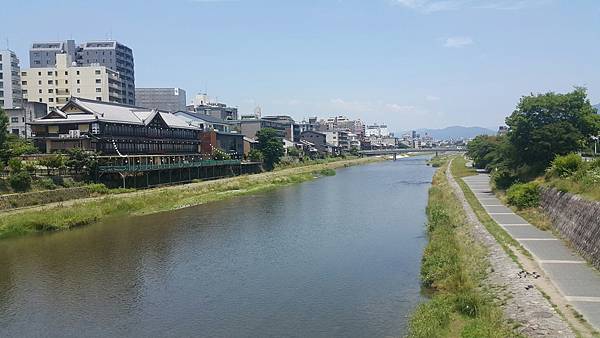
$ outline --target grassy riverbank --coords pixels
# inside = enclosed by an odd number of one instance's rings
[[[335,174],[334,169],[353,165],[364,164],[383,160],[379,158],[362,158],[305,166],[252,175],[247,175],[224,179],[141,191],[104,197],[87,201],[75,202],[39,209],[33,209],[20,212],[3,214],[0,220],[0,238],[21,235],[38,232],[63,230],[78,226],[87,225],[109,217],[147,214],[176,209],[224,199],[231,197],[254,193],[278,187],[307,181],[320,176],[329,176]]]
[[[432,291],[431,299],[418,307],[410,321],[410,337],[512,337],[517,336],[504,322],[500,306],[494,302],[494,298],[482,285],[488,265],[485,248],[478,244],[471,235],[464,211],[445,176],[447,162],[436,172],[429,194],[429,201],[427,209],[429,242],[423,256],[421,275],[423,286]]]

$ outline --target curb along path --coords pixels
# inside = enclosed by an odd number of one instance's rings
[[[540,230],[517,215],[496,198],[490,187],[490,178],[488,174],[477,174],[479,175],[462,178],[493,220],[503,228],[528,251],[569,303],[596,329],[600,328],[600,274],[560,239],[550,232]]]
[[[531,337],[575,337],[575,335],[567,324],[554,309],[549,302],[536,288],[528,288],[529,280],[518,278],[520,267],[514,262],[486,229],[477,217],[466,199],[462,190],[451,174],[451,162],[446,171],[447,178],[461,204],[466,213],[468,222],[472,224],[472,232],[475,238],[483,244],[488,250],[491,269],[486,278],[487,283],[504,302],[503,307],[505,315],[508,319],[521,325],[517,330],[524,335]]]

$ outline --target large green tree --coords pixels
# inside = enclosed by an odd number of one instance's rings
[[[514,147],[514,161],[519,165],[527,165],[537,172],[544,170],[556,155],[562,155],[583,149],[592,135],[597,135],[600,130],[600,118],[597,114],[587,98],[586,90],[582,88],[577,88],[571,92],[564,94],[551,93],[533,95],[522,97],[515,111],[505,120],[510,129],[508,135],[510,144]]]
[[[268,128],[263,128],[257,132],[256,136],[258,143],[257,148],[263,155],[264,159],[264,163],[268,170],[272,170],[275,164],[279,163],[281,158],[284,154],[284,150],[283,143],[277,135],[276,129]]]

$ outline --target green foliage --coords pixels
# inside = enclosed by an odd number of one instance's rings
[[[9,183],[12,189],[17,192],[24,192],[30,190],[32,181],[31,177],[28,172],[24,171],[12,173],[9,177]]]
[[[23,167],[23,165],[21,159],[17,158],[11,158],[8,164],[10,169],[12,173],[17,173],[22,171]]]
[[[350,150],[350,155],[355,156],[359,156],[359,151],[358,147],[354,146],[352,146]]]
[[[315,173],[321,176],[334,176],[336,175],[336,171],[335,170],[330,168],[325,168],[327,169],[323,169]]]
[[[484,169],[488,169],[492,164],[496,164],[498,161],[498,156],[499,146],[503,139],[495,136],[482,135],[475,137],[475,138],[467,144],[467,154],[473,161],[474,168]]]
[[[10,157],[16,157],[27,154],[34,154],[40,151],[36,148],[31,140],[22,138],[18,136],[13,134],[9,134],[7,141],[8,149],[8,153]]]
[[[54,154],[52,155],[46,156],[42,158],[38,161],[39,165],[43,166],[47,168],[49,174],[51,170],[63,168],[65,165],[65,157],[61,154]]]
[[[41,178],[36,181],[36,184],[41,188],[45,190],[53,190],[57,188],[57,186],[53,181],[51,178]]]
[[[547,177],[555,177],[564,178],[569,177],[573,175],[578,171],[584,167],[584,162],[580,155],[574,153],[570,153],[570,154],[562,156],[557,156],[555,157],[547,171]]]
[[[515,154],[516,163],[529,165],[537,168],[541,173],[557,155],[565,155],[583,148],[588,140],[589,135],[597,135],[600,130],[600,117],[596,114],[587,97],[586,90],[582,88],[576,88],[573,92],[562,94],[550,93],[526,96],[521,98],[516,110],[505,121],[510,128],[508,136],[511,144],[518,150]]]
[[[423,285],[433,290],[432,299],[418,306],[409,323],[409,337],[474,337],[474,333],[481,332],[492,333],[480,337],[501,337],[518,336],[511,331],[503,321],[502,314],[497,305],[491,301],[493,297],[479,287],[484,277],[487,262],[485,249],[473,239],[466,222],[464,212],[445,176],[445,170],[448,164],[446,164],[436,172],[429,194],[429,203],[427,209],[429,242],[423,255],[421,274]],[[464,167],[464,160],[455,166]]]
[[[281,158],[284,154],[284,150],[282,141],[278,138],[275,130],[271,128],[263,128],[256,133],[256,137],[258,141],[257,149],[263,154],[264,158],[264,163],[268,170],[272,170],[276,164],[280,162]]]
[[[248,156],[251,161],[256,162],[261,162],[264,160],[264,156],[260,150],[256,149],[251,149]]]
[[[230,160],[231,158],[232,157],[223,150],[218,148],[214,148],[213,151],[213,159],[216,160]]]
[[[410,321],[409,325],[410,337],[421,338],[434,338],[441,337],[448,326],[453,309],[452,300],[448,297],[441,296],[439,297],[434,297],[433,299],[418,306]]]
[[[298,148],[294,147],[289,147],[291,148],[287,148],[287,152],[288,156],[294,157],[298,157],[300,156],[300,152]]]
[[[518,183],[513,185],[508,189],[506,194],[507,198],[507,202],[511,205],[515,206],[520,209],[532,208],[538,206],[540,197],[539,184],[535,182],[530,182],[528,183]]]
[[[8,130],[9,120],[7,115],[0,106],[0,162],[6,163],[7,159],[7,155],[8,146],[7,142],[8,136]]]

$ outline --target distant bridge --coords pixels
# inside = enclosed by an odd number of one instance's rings
[[[393,155],[395,161],[397,154],[418,153],[435,153],[437,157],[437,155],[442,152],[465,152],[464,147],[439,147],[435,148],[406,148],[390,149],[368,150],[359,151],[359,154],[366,156],[391,155]]]

